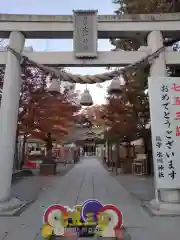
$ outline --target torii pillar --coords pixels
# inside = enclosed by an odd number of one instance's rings
[[[19,103],[21,84],[21,80],[20,76],[21,72],[19,60],[8,50],[7,56],[7,60],[5,72],[3,89],[1,102],[0,115],[0,212],[13,209],[21,205],[20,200],[11,198],[11,189],[12,173],[14,157],[15,145],[16,134],[18,114],[19,110]],[[11,32],[10,37],[10,41],[9,46],[15,50],[20,54],[24,48],[25,38],[23,34],[19,32]]]
[[[156,200],[152,200],[150,203],[150,207],[154,214],[158,215],[160,214],[169,215],[180,214],[180,189],[157,189],[156,184],[156,178],[155,176]],[[165,59],[165,55],[164,51],[155,59],[154,59],[151,65],[150,72],[150,77],[154,78],[159,77],[163,77],[161,76],[167,77],[166,63]],[[151,49],[151,53],[154,52],[163,46],[163,37],[161,32],[159,31],[152,31],[148,36],[147,43],[148,41],[148,47],[150,51]],[[156,170],[155,166],[154,166],[155,172]],[[154,165],[156,164],[154,161]]]

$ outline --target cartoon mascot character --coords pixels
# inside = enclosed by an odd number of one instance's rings
[[[110,205],[105,205],[97,215],[98,221],[98,225],[97,227],[99,231],[96,233],[102,237],[116,237],[117,235],[118,230],[122,227],[122,215],[119,209],[113,205],[108,204]]]
[[[48,240],[54,235],[57,236],[63,236],[64,234],[64,216],[68,215],[67,214],[67,209],[60,205],[52,205],[54,206],[50,206],[46,211],[43,219],[44,223],[41,232],[43,237]]]

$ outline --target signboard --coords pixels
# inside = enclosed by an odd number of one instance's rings
[[[157,188],[163,188],[167,189],[180,188],[180,78],[162,77],[155,78],[149,78],[149,88],[150,106],[151,122],[152,134],[153,154],[155,170]]]
[[[79,58],[96,58],[97,56],[97,38],[98,40],[97,33],[97,11],[74,11],[74,34],[73,38],[74,44],[74,52],[76,57]]]
[[[118,237],[120,236],[123,223],[123,218],[121,213],[119,209],[115,206],[110,204],[104,205],[96,199],[88,199],[81,205],[76,205],[72,208],[56,204],[51,206],[45,211],[43,219],[42,236],[46,239],[60,239],[59,236],[66,237],[92,237],[96,236],[101,237]]]

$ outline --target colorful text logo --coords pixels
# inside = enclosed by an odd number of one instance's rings
[[[98,200],[90,199],[86,201],[81,205],[77,205],[72,208],[56,204],[51,206],[45,211],[43,219],[42,236],[48,240],[51,236],[65,236],[92,237],[98,235],[104,237],[116,237],[123,223],[123,220],[121,212],[116,206],[110,204],[106,205],[102,205]]]

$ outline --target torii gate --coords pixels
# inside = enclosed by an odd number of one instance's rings
[[[10,42],[9,46],[20,54],[24,48],[25,38],[36,39],[72,39],[74,36],[74,52],[28,52],[24,54],[36,62],[50,66],[69,66],[80,66],[84,67],[89,66],[124,66],[137,61],[163,46],[163,37],[174,38],[180,35],[180,13],[172,14],[160,14],[154,15],[150,14],[142,15],[126,15],[122,16],[108,15],[97,16],[97,11],[75,11],[73,16],[18,15],[0,14],[0,38],[9,38]],[[7,52],[0,52],[0,65],[6,65],[2,98],[1,104],[0,139],[0,211],[11,209],[20,206],[20,202],[16,199],[11,199],[11,181],[14,153],[14,149],[17,121],[19,97],[21,84],[20,77],[20,65],[19,61],[13,53],[9,51]],[[158,190],[160,194],[160,201],[157,206],[160,210],[176,214],[180,212],[180,180],[178,185],[174,185],[168,182],[166,189],[166,180],[159,180],[156,173],[156,182]],[[142,46],[147,38],[147,46],[140,47],[139,51],[97,52],[97,39],[122,38],[124,37],[137,38],[142,40]],[[161,78],[167,76],[166,65],[173,65],[180,64],[180,53],[172,51],[169,47],[163,52],[152,62],[151,67],[150,74],[152,78]],[[155,171],[157,173],[157,163],[154,159]]]

